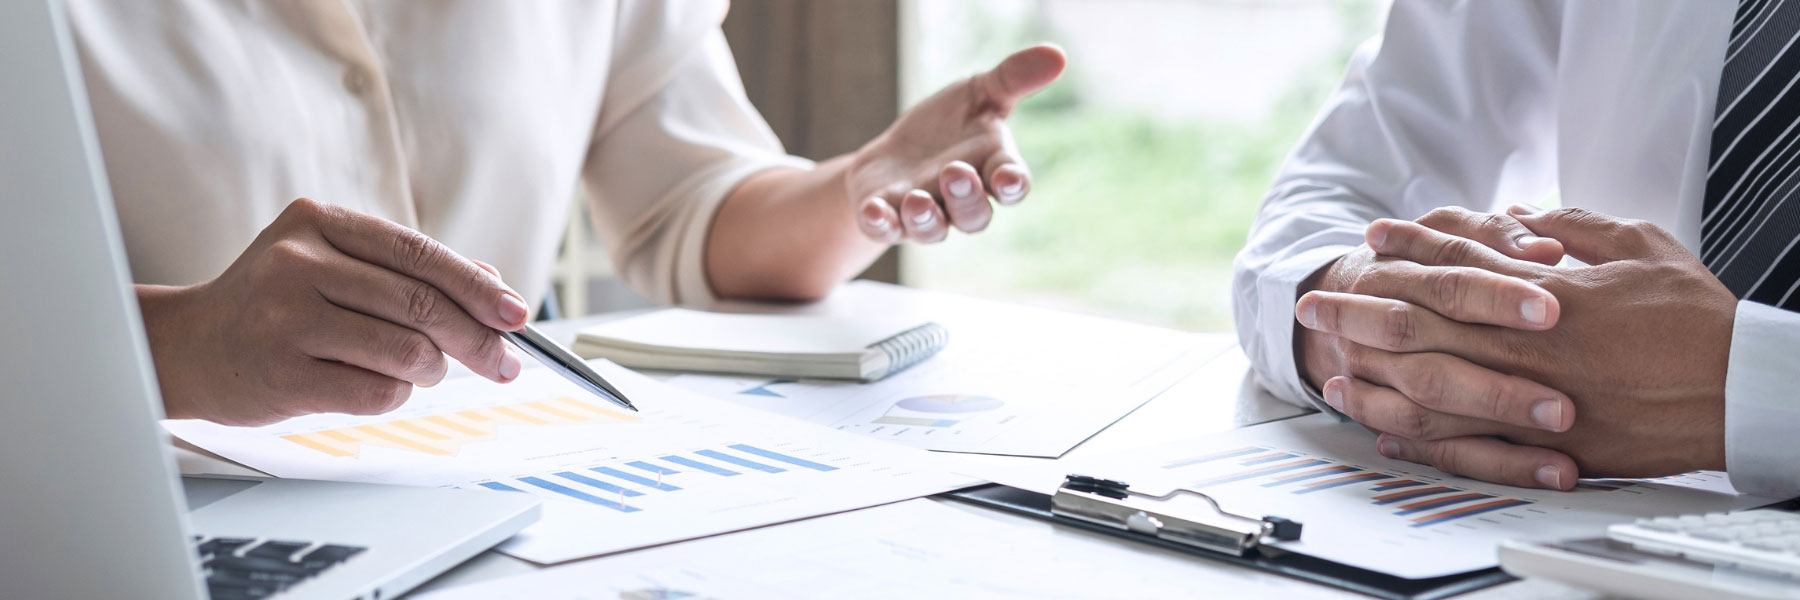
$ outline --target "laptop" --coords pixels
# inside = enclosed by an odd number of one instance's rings
[[[240,478],[178,478],[167,435],[159,425],[163,410],[70,33],[60,0],[0,1],[0,289],[0,353],[0,540],[0,595],[19,598],[392,598],[511,536],[538,518],[537,500],[518,494],[312,481]]]

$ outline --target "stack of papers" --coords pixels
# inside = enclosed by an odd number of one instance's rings
[[[975,514],[926,499],[605,558],[423,595],[426,600],[595,599],[857,598],[866,600],[935,598],[1042,599],[1130,598],[1199,598],[1219,596],[1238,598],[1344,598],[1345,594],[1286,578],[1084,533],[1008,515]]]
[[[593,366],[636,403],[643,413],[622,412],[580,390],[548,369],[532,369],[506,386],[469,378],[417,391],[403,409],[381,416],[311,415],[264,427],[238,428],[197,421],[167,421],[171,433],[223,456],[278,477],[446,487],[532,495],[545,499],[543,519],[501,546],[502,551],[534,562],[549,563],[720,533],[918,497],[979,483],[941,468],[940,457],[722,403],[663,385],[610,363],[596,362]]]

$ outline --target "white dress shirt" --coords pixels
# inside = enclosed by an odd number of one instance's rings
[[[1376,218],[1414,219],[1447,204],[1486,212],[1560,196],[1560,203],[1656,223],[1697,254],[1715,100],[1736,2],[1616,2],[1612,1],[1436,2],[1396,0],[1382,36],[1357,52],[1342,83],[1280,171],[1235,265],[1235,312],[1240,339],[1263,382],[1284,399],[1331,411],[1297,374],[1293,344],[1298,285],[1315,271],[1363,243],[1364,227]],[[1800,496],[1799,400],[1791,381],[1800,368],[1800,313],[1740,301],[1735,321],[1726,385],[1726,459],[1733,484],[1742,491],[1782,497]]]
[[[711,299],[703,264],[704,243],[717,205],[746,175],[775,166],[808,166],[788,156],[747,100],[719,26],[727,8],[725,0],[546,2],[443,1],[165,2],[74,0],[69,8],[134,278],[138,283],[187,284],[215,278],[292,199],[303,197],[334,203],[418,229],[468,257],[491,263],[534,306],[544,296],[576,186],[586,184],[596,228],[627,284],[662,302],[703,303]]]

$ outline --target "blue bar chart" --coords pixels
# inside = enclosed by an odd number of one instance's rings
[[[685,487],[670,482],[678,477],[703,476],[717,478],[734,477],[748,473],[775,475],[791,472],[780,465],[820,472],[836,471],[839,467],[748,444],[730,444],[720,448],[707,448],[649,459],[628,461],[617,464],[570,469],[477,483],[477,487],[495,491],[514,492],[536,491],[625,513],[639,512],[646,507],[633,504],[634,500],[653,494],[680,492]]]

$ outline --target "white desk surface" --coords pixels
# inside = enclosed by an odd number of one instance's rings
[[[1202,334],[1229,349],[1177,385],[1066,454],[1064,458],[1097,456],[1296,415],[1306,411],[1274,399],[1255,382],[1247,361],[1230,334]],[[431,590],[530,572],[543,567],[490,549],[417,589]],[[1586,599],[1599,597],[1591,593],[1545,581],[1522,581],[1460,596],[1471,600],[1532,599]],[[264,475],[178,440],[174,443],[180,469],[185,474]],[[571,343],[580,328],[642,312],[629,311],[540,324],[540,330],[566,344]],[[1027,518],[954,501],[934,500],[955,508],[999,520]],[[1049,459],[979,455],[957,455],[970,460],[994,464],[1042,462]],[[1159,553],[1170,551],[1133,544],[1117,544],[1118,552]],[[1279,576],[1221,564],[1220,569],[1242,569],[1253,576],[1272,577]],[[471,376],[459,366],[453,369],[451,376]],[[1344,591],[1343,598],[1365,598]]]

